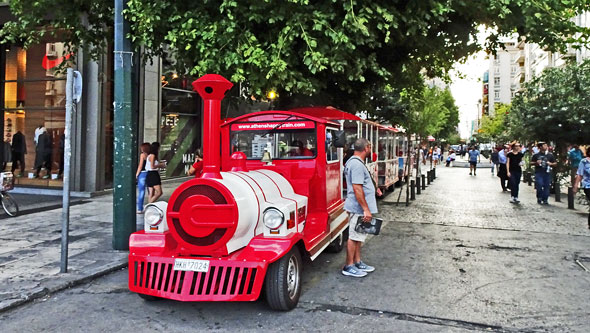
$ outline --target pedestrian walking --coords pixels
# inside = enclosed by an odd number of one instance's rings
[[[492,165],[491,168],[491,172],[493,176],[495,169],[497,169],[496,165],[497,166],[499,162],[499,157],[498,157],[500,149],[496,147],[496,148],[493,149],[491,154],[490,157],[490,161]]]
[[[506,155],[507,155],[509,151],[509,147],[508,145],[504,145],[502,149],[498,153],[498,174],[497,174],[500,179],[502,189],[503,193],[507,191],[508,184],[507,184],[509,179],[508,176],[508,172],[506,164],[507,163],[507,159]]]
[[[145,169],[147,170],[146,183],[148,190],[148,203],[153,203],[162,195],[161,180],[159,173],[159,168],[163,168],[167,165],[158,161],[158,156],[160,145],[158,142],[152,142],[150,149],[150,153],[147,157],[146,165]]]
[[[532,162],[535,166],[535,179],[537,194],[537,200],[538,204],[548,205],[548,200],[550,187],[552,179],[552,168],[557,165],[557,164],[553,155],[547,151],[548,147],[546,143],[540,141],[537,145],[539,152],[533,155]]]
[[[148,171],[146,170],[147,158],[149,154],[152,146],[148,143],[142,143],[140,147],[140,154],[138,166],[136,173],[137,184],[138,190],[138,194],[136,202],[137,214],[143,214],[143,206],[145,194],[146,182]]]
[[[578,145],[574,144],[575,145],[572,145],[568,152],[568,160],[570,168],[571,183],[574,184],[577,173],[580,161],[584,158],[584,156]]]
[[[521,166],[525,163],[522,160],[524,155],[521,151],[521,145],[518,143],[512,143],[512,150],[507,155],[507,162],[506,166],[508,170],[507,176],[509,177],[509,183],[511,191],[511,203],[520,203],[520,200],[518,199],[519,191],[519,186],[522,174]]]
[[[439,159],[439,152],[440,152],[439,148],[435,145],[433,149],[432,150],[432,160],[434,164],[435,168],[438,163]]]
[[[360,216],[366,222],[371,221],[373,214],[378,213],[376,201],[376,195],[381,196],[381,191],[375,185],[367,168],[364,163],[365,159],[371,154],[371,144],[365,138],[358,138],[354,144],[354,155],[347,161],[344,171],[348,189],[344,209],[349,213],[349,237],[347,245],[347,250],[346,263],[342,270],[343,275],[355,277],[362,277],[366,276],[368,272],[373,272],[375,268],[364,263],[361,259],[361,245],[365,240],[367,235],[356,231],[355,228]]]
[[[579,164],[573,188],[574,193],[576,193],[580,187],[584,190],[585,195],[588,201],[590,201],[590,150],[587,146],[586,151],[586,158],[582,159]],[[590,230],[590,212],[588,218],[588,227]]]
[[[478,161],[478,159],[480,163],[480,159],[481,159],[479,150],[476,149],[476,147],[470,146],[469,148],[468,155],[470,168],[470,172],[469,175],[471,176],[473,172],[474,177],[475,175],[476,177],[476,170]]]

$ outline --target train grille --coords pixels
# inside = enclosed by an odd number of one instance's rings
[[[172,257],[169,262],[145,261],[137,260],[130,265],[132,290],[143,293],[168,298],[186,300],[213,300],[223,298],[229,299],[241,296],[257,296],[260,289],[261,279],[264,273],[257,263],[222,261],[210,262],[209,272],[173,271],[174,262]],[[240,266],[234,265],[238,262]]]

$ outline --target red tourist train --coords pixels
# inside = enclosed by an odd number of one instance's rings
[[[129,288],[146,299],[166,298],[183,301],[253,301],[258,299],[263,287],[270,307],[279,310],[288,310],[296,307],[301,291],[302,258],[314,259],[325,250],[341,252],[347,237],[347,215],[343,208],[343,163],[346,153],[342,148],[349,146],[359,135],[373,141],[376,150],[367,165],[382,188],[392,187],[403,173],[405,142],[397,129],[362,120],[354,115],[332,108],[303,108],[286,111],[272,110],[248,114],[220,123],[220,102],[232,84],[219,75],[207,74],[192,84],[204,100],[204,156],[202,177],[186,181],[174,191],[168,202],[159,202],[146,206],[144,230],[130,235]]]

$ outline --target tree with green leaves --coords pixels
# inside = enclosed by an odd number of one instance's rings
[[[532,1],[528,0],[492,0],[478,1],[456,0],[409,1],[405,0],[385,1],[290,0],[279,2],[267,0],[251,1],[223,0],[184,1],[172,0],[128,0],[125,15],[131,24],[130,37],[137,51],[142,51],[146,58],[172,54],[179,73],[188,73],[197,76],[207,73],[219,73],[234,82],[240,82],[245,96],[263,97],[269,89],[277,89],[281,98],[296,101],[316,95],[315,103],[330,104],[352,112],[377,109],[381,100],[373,97],[392,88],[419,87],[417,78],[423,69],[429,77],[444,77],[456,62],[465,60],[467,56],[484,47],[475,42],[479,26],[484,25],[494,30],[485,47],[493,50],[499,45],[499,37],[516,33],[551,50],[563,49],[568,42],[587,42],[589,28],[577,27],[571,18],[590,9],[590,3],[585,0]],[[9,0],[10,8],[17,20],[5,24],[1,32],[5,42],[20,43],[26,46],[37,42],[48,35],[58,35],[69,47],[69,52],[83,46],[97,59],[112,39],[113,0],[95,0],[60,1],[56,0]]]
[[[563,149],[569,143],[585,144],[590,143],[590,127],[587,123],[590,110],[590,93],[588,89],[590,82],[590,59],[580,64],[570,64],[562,68],[548,68],[538,77],[525,84],[522,92],[516,96],[513,101],[507,121],[509,125],[511,135],[520,139],[553,142]]]
[[[562,68],[548,68],[540,76],[525,84],[523,90],[513,101],[507,120],[509,131],[514,137],[523,140],[552,142],[555,146],[554,153],[557,157],[559,178],[565,178],[568,174],[568,168],[566,164],[568,144],[590,144],[590,127],[587,123],[590,110],[590,93],[587,88],[590,84],[590,59],[580,64],[572,63]]]
[[[440,93],[440,97],[443,105],[442,110],[445,114],[445,120],[442,125],[441,129],[433,134],[437,139],[441,141],[448,141],[453,136],[457,134],[457,127],[459,123],[459,109],[455,102],[450,89],[447,88]]]
[[[407,92],[402,95],[402,101],[407,104],[407,111],[406,118],[403,125],[410,133],[414,133],[422,137],[430,135],[434,136],[438,135],[450,127],[456,127],[458,123],[458,109],[450,95],[450,91],[441,89],[435,86],[431,87],[424,86],[421,90],[414,92]],[[443,139],[438,136],[437,139]]]
[[[495,114],[491,116],[489,115],[484,115],[481,120],[478,137],[481,142],[505,142],[511,139],[508,131],[507,120],[507,116],[510,111],[511,104],[496,104],[495,109]]]

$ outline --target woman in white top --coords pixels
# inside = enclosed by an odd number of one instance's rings
[[[146,184],[148,188],[148,203],[152,203],[156,201],[162,194],[161,181],[159,174],[159,169],[164,168],[167,164],[158,162],[158,152],[161,145],[157,142],[152,143],[150,153],[147,157],[145,169],[147,170]]]

